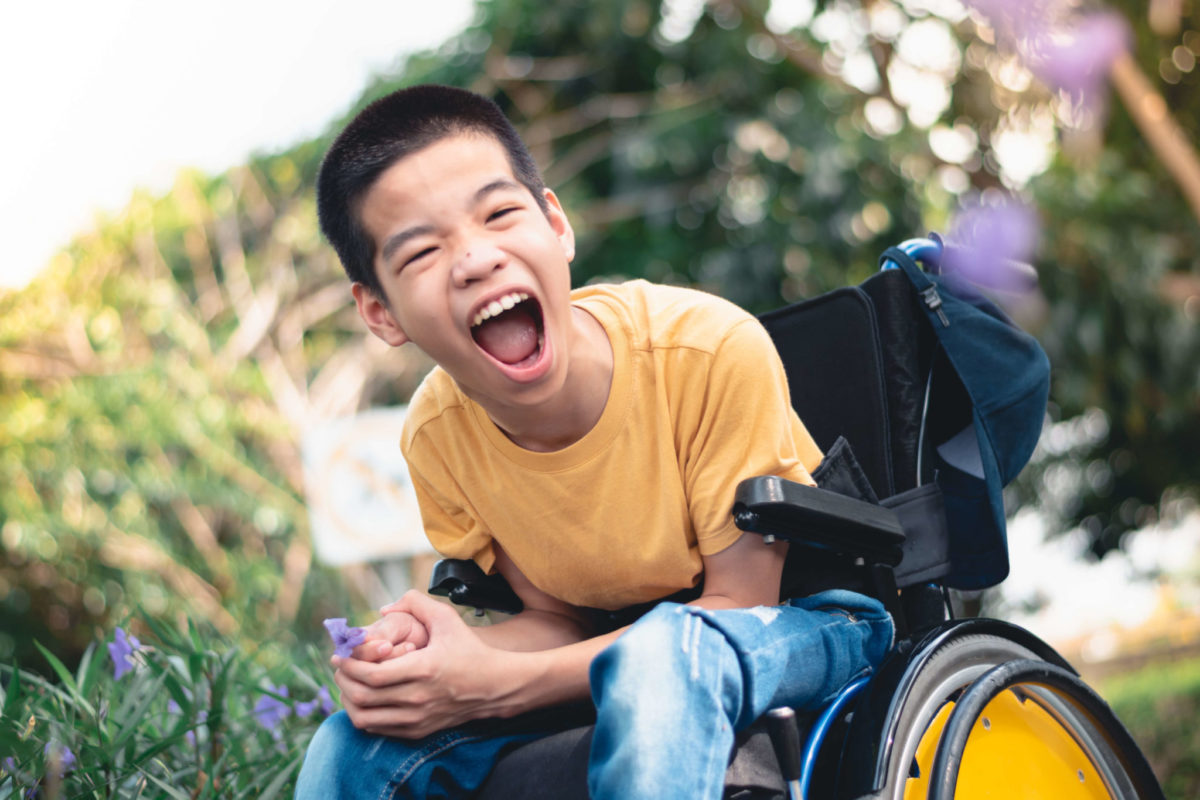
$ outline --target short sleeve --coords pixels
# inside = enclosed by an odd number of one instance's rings
[[[770,336],[757,320],[749,317],[731,327],[715,351],[702,391],[703,401],[689,412],[692,429],[685,462],[685,479],[689,506],[701,555],[712,555],[733,544],[741,535],[731,516],[737,484],[743,479],[763,475],[777,475],[800,483],[815,484],[809,473],[822,460],[820,450],[792,408],[783,367]]]
[[[425,534],[433,548],[445,558],[472,559],[486,572],[492,572],[495,559],[492,536],[473,515],[467,512],[467,502],[456,481],[438,459],[418,455],[415,447],[413,452],[404,452],[417,499]]]

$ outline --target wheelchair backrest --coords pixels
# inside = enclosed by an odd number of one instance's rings
[[[767,313],[760,318],[776,344],[787,374],[793,406],[822,450],[827,452],[839,436],[845,437],[883,504],[897,506],[909,538],[904,559],[896,570],[899,585],[933,581],[956,585],[949,532],[936,481],[936,461],[929,455],[933,443],[943,443],[972,423],[972,403],[953,369],[949,368],[911,282],[899,269],[880,272],[858,286],[844,288]]]

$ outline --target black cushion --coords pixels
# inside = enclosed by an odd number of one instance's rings
[[[586,780],[589,751],[593,729],[591,725],[563,731],[522,746],[504,757],[498,764],[477,796],[477,800],[588,800]],[[786,790],[765,726],[760,721],[736,737],[734,754],[726,774],[725,800],[784,800]]]

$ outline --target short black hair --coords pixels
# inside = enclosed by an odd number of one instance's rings
[[[505,115],[492,100],[464,89],[437,85],[420,85],[398,90],[369,104],[352,119],[332,143],[322,162],[317,181],[317,209],[321,230],[331,243],[351,281],[364,284],[386,304],[387,300],[373,266],[376,245],[361,223],[361,201],[382,173],[401,159],[452,135],[475,133],[491,137],[504,148],[515,178],[530,191],[544,212],[548,213],[544,181],[529,151]]]

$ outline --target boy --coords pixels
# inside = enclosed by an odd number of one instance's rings
[[[352,658],[333,660],[345,710],[324,723],[309,748],[296,796],[469,797],[505,750],[553,730],[536,711],[592,698],[597,715],[587,779],[593,800],[718,798],[734,735],[773,705],[816,706],[879,660],[891,643],[891,622],[876,601],[841,591],[778,605],[785,547],[738,531],[729,512],[738,480],[768,473],[807,483],[822,456],[790,406],[783,371],[770,339],[754,318],[723,300],[695,291],[636,282],[570,291],[569,265],[575,254],[571,223],[510,124],[492,102],[462,90],[424,85],[396,92],[364,109],[333,142],[317,182],[320,223],[348,273],[359,313],[373,333],[394,347],[411,341],[437,363],[410,403],[403,443],[429,540],[439,552],[503,574],[524,604],[524,611],[487,628],[468,628],[454,610],[413,591],[391,605]],[[662,602],[628,629],[595,636],[588,608],[618,609],[691,591],[689,603]]]

